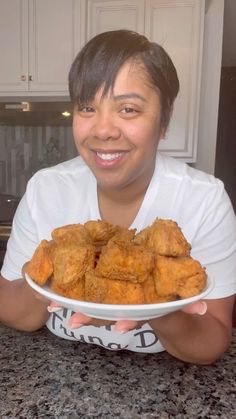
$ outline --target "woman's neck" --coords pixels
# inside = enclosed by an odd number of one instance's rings
[[[136,192],[135,189],[125,189],[117,191],[111,190],[103,190],[98,187],[98,202],[101,218],[107,222],[125,227],[130,227],[139,211],[149,185],[149,183],[144,187]]]

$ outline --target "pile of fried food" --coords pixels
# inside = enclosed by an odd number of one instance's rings
[[[72,224],[57,228],[52,231],[52,241],[42,240],[26,268],[28,275],[38,284],[42,286],[47,283],[51,289],[58,294],[74,299],[91,302],[110,304],[141,304],[167,302],[190,297],[198,294],[205,288],[207,276],[205,270],[198,261],[194,260],[190,255],[191,246],[186,240],[177,223],[171,220],[156,219],[153,224],[136,234],[136,229],[128,229],[110,224],[101,220],[88,221],[84,224]]]

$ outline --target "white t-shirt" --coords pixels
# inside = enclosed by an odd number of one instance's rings
[[[208,275],[213,278],[215,286],[207,298],[221,298],[235,294],[236,290],[236,218],[229,199],[222,182],[212,176],[192,168],[184,163],[158,153],[155,171],[137,216],[130,227],[139,230],[153,223],[156,217],[175,220],[182,230],[186,238],[192,247],[191,255],[205,267]],[[77,157],[71,160],[50,168],[44,169],[36,173],[28,183],[26,192],[17,209],[13,224],[12,233],[8,242],[7,251],[1,273],[7,280],[13,280],[21,277],[21,266],[31,258],[36,247],[42,239],[51,239],[51,231],[55,228],[63,225],[75,223],[84,223],[89,220],[101,219],[98,204],[96,179],[81,157]],[[55,334],[64,338],[98,344],[109,349],[126,349],[139,352],[158,352],[164,349],[149,325],[145,324],[142,328],[123,334],[114,333],[114,327],[104,327],[84,326],[76,330],[71,331],[66,326],[68,319],[71,314],[70,310],[65,309],[51,315],[47,323],[48,328]]]

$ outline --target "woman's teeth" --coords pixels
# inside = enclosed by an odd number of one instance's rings
[[[101,153],[97,152],[97,156],[103,160],[109,161],[114,160],[121,156],[123,154],[118,152],[114,153]]]

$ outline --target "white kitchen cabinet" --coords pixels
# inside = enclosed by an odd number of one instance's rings
[[[0,51],[1,57],[0,80],[0,93],[2,97],[6,93],[14,95],[23,91],[25,95],[34,93],[53,94],[68,94],[67,79],[69,69],[74,57],[84,42],[85,24],[83,9],[84,2],[79,0],[0,0]]]
[[[149,39],[162,45],[171,57],[176,67],[180,83],[180,91],[176,101],[172,118],[165,139],[161,140],[159,148],[167,154],[177,157],[193,163],[196,159],[198,132],[198,122],[201,79],[202,54],[205,4],[205,0],[141,0],[137,1],[119,0],[87,0],[87,7],[88,22],[87,27],[87,41],[97,34],[107,30],[120,29],[128,29],[135,30],[146,35]]]
[[[8,92],[15,91],[13,92],[25,91],[28,78],[28,0],[0,0],[0,55],[1,59],[0,72],[0,92]]]
[[[145,0],[87,0],[86,5],[87,3],[87,40],[100,33],[105,31],[123,29],[125,28],[136,31],[140,33],[144,33],[144,28]]]
[[[68,96],[67,80],[69,68],[75,55],[84,44],[95,35],[108,30],[121,29],[130,29],[146,35],[151,40],[157,42],[163,46],[172,58],[177,70],[180,82],[180,91],[176,100],[172,119],[165,138],[160,144],[160,149],[167,154],[191,162],[196,162],[199,121],[199,117],[203,39],[203,34],[205,14],[205,0],[0,0],[0,52],[1,56],[0,77],[0,96]]]
[[[160,142],[159,149],[172,156],[181,158],[192,163],[196,160],[198,134],[201,78],[203,40],[205,8],[205,0],[148,0],[146,3],[145,26],[145,34],[151,40],[157,42],[164,47],[174,62],[178,74],[180,85],[180,90],[174,105],[174,110],[170,125],[165,139]]]

